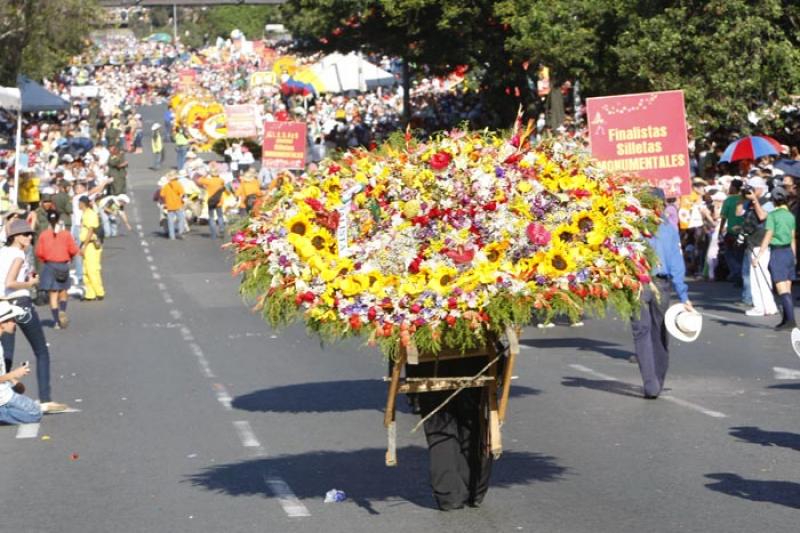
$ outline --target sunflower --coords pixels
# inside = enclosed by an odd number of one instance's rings
[[[574,271],[576,267],[575,262],[568,248],[561,246],[553,246],[545,255],[544,259],[539,264],[537,270],[539,274],[549,277],[554,278],[560,277],[568,274]]]
[[[398,295],[402,297],[408,295],[415,296],[423,292],[427,287],[427,283],[426,276],[423,273],[410,275],[401,280],[398,289]]]
[[[493,242],[485,246],[482,250],[486,257],[489,263],[498,264],[504,260],[506,250],[507,250],[510,244],[508,241],[502,241],[498,242]]]
[[[568,247],[575,243],[582,241],[581,232],[577,225],[573,224],[561,224],[552,233],[555,245]]]
[[[290,233],[287,238],[287,242],[293,246],[298,255],[302,260],[306,261],[317,253],[317,251],[309,239],[296,233]]]
[[[325,268],[321,270],[320,275],[325,282],[330,282],[338,277],[346,275],[352,271],[354,267],[353,261],[348,258],[344,258],[333,256],[331,255],[326,263]]]
[[[597,196],[593,199],[592,206],[592,211],[598,213],[602,216],[607,218],[615,214],[616,210],[617,210],[614,201],[610,197],[606,196]]]
[[[337,194],[341,192],[341,183],[338,175],[329,175],[321,184],[321,188],[325,193],[329,195],[333,194]]]
[[[291,234],[296,234],[304,237],[308,235],[312,228],[310,220],[306,214],[302,212],[300,212],[288,220],[285,224],[287,231]]]
[[[335,287],[342,291],[342,294],[347,297],[351,297],[360,294],[369,288],[369,275],[358,273],[338,278],[334,283]]]
[[[315,228],[307,236],[308,240],[315,250],[321,253],[334,252],[335,248],[335,242],[332,236],[327,230],[320,228]]]
[[[441,295],[447,294],[451,291],[458,276],[458,270],[452,267],[446,266],[439,266],[433,271],[429,273],[428,288],[436,292]]]

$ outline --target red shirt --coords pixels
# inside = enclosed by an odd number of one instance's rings
[[[62,263],[71,261],[72,258],[80,252],[71,234],[66,231],[62,231],[55,233],[50,227],[39,235],[35,250],[37,258],[43,262],[53,262]]]

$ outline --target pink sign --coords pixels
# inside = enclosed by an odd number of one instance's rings
[[[225,110],[227,129],[227,138],[246,138],[258,136],[257,127],[257,113],[255,105],[226,105]]]
[[[265,122],[262,149],[262,167],[279,170],[284,169],[301,169],[305,168],[306,132],[306,124],[298,122]]]
[[[592,155],[602,167],[611,172],[639,175],[646,178],[654,185],[664,190],[668,197],[675,197],[691,191],[686,118],[683,91],[671,91],[592,98],[587,98],[587,113]]]

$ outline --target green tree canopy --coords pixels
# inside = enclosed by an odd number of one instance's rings
[[[51,76],[68,63],[71,57],[80,53],[87,45],[87,37],[99,15],[96,0],[5,0],[0,3],[0,50],[4,50],[0,58],[0,83],[7,85],[16,85],[16,75],[23,73],[35,79]]]

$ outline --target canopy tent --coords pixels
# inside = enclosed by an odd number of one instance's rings
[[[14,187],[11,199],[11,204],[16,205],[18,196],[20,156],[22,124],[22,113],[27,112],[54,111],[69,109],[69,102],[48,91],[39,84],[20,74],[17,78],[17,88],[0,88],[0,107],[17,111],[17,127],[15,149],[14,182]]]
[[[21,93],[22,99],[22,112],[31,112],[52,111],[67,110],[70,106],[69,102],[52,93],[36,82],[24,76],[20,75],[17,79],[17,85]]]
[[[365,91],[377,87],[387,87],[395,84],[396,80],[392,74],[371,63],[354,53],[343,55],[336,52],[325,57],[311,67],[327,92]]]

